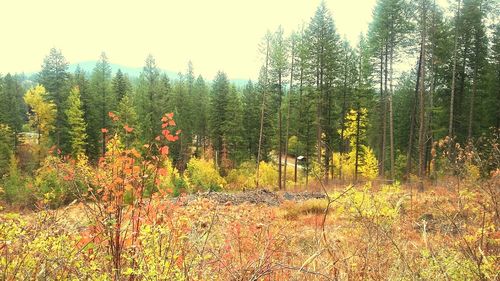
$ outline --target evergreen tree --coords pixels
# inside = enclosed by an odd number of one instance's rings
[[[116,106],[116,100],[111,88],[111,69],[106,54],[103,52],[100,57],[93,70],[91,76],[90,81],[91,111],[91,117],[88,121],[89,133],[89,140],[96,142],[93,147],[94,151],[90,152],[91,154],[98,155],[99,147],[104,147],[105,139],[104,141],[104,136],[101,132],[102,128],[111,128],[111,120],[108,116],[108,113],[115,110]],[[104,149],[103,151],[100,153],[104,153]]]
[[[269,74],[270,82],[273,92],[277,99],[278,125],[278,134],[277,138],[278,146],[277,152],[278,162],[278,183],[279,189],[283,189],[282,170],[282,158],[284,150],[282,105],[285,83],[288,72],[288,44],[284,36],[284,31],[281,25],[273,35],[272,34],[271,41],[269,67]]]
[[[93,70],[91,77],[90,84],[95,108],[94,117],[98,120],[96,120],[99,128],[105,128],[109,127],[111,121],[108,117],[108,113],[114,109],[116,100],[112,92],[111,85],[111,68],[109,64],[108,59],[104,51],[101,55],[99,60]]]
[[[340,70],[342,74],[340,86],[342,95],[341,102],[342,103],[341,110],[340,128],[338,131],[340,135],[339,142],[339,151],[340,155],[339,170],[339,177],[342,178],[343,153],[346,152],[345,128],[346,115],[348,112],[348,108],[353,107],[353,106],[358,109],[357,103],[354,103],[355,96],[354,89],[358,84],[358,63],[356,55],[353,49],[349,45],[347,41],[344,41],[341,55],[342,61],[340,64]]]
[[[55,122],[54,138],[55,144],[65,152],[69,150],[69,146],[67,131],[67,121],[65,113],[66,106],[66,102],[69,92],[69,82],[68,63],[60,50],[53,48],[50,51],[49,55],[46,56],[42,65],[42,69],[38,76],[38,83],[44,86],[47,92],[47,99],[53,103],[57,110]]]
[[[264,54],[264,63],[260,71],[259,76],[259,81],[261,96],[259,132],[259,140],[257,149],[256,178],[255,182],[257,188],[259,187],[260,173],[260,165],[261,159],[267,158],[268,153],[263,151],[263,146],[265,138],[264,125],[267,119],[269,121],[266,117],[266,110],[270,107],[268,99],[270,95],[269,94],[270,89],[269,84],[269,73],[270,55],[272,34],[268,31],[265,36],[263,41],[261,42],[260,51],[263,56]]]
[[[390,163],[390,177],[393,178],[395,167],[394,131],[392,98],[394,93],[393,76],[394,73],[393,68],[394,63],[397,59],[399,54],[398,50],[408,44],[408,37],[411,33],[412,29],[411,14],[412,8],[408,3],[403,0],[379,0],[376,5],[369,31],[369,40],[372,51],[372,57],[378,61],[378,67],[377,72],[380,96],[379,101],[379,116],[380,124],[378,129],[380,133],[378,154],[379,162],[379,175],[384,175],[386,162],[387,133],[387,125],[389,125]]]
[[[120,101],[117,108],[116,114],[119,118],[115,123],[115,132],[121,139],[124,143],[126,147],[135,146],[140,145],[140,139],[142,128],[135,110],[135,107],[129,95],[125,95]]]
[[[194,120],[194,134],[196,137],[196,151],[195,153],[198,157],[200,154],[200,147],[204,151],[206,147],[208,135],[208,119],[209,89],[206,84],[202,76],[200,74],[194,83],[192,97],[193,95],[192,116]]]
[[[18,77],[12,76],[9,72],[5,77],[1,78],[0,76],[0,124],[8,125],[15,135],[21,131],[22,126],[25,121],[26,106],[23,99],[23,89]]]
[[[227,102],[227,106],[225,110],[225,123],[224,125],[226,148],[228,151],[228,156],[231,161],[230,166],[225,168],[233,168],[240,163],[248,156],[244,148],[243,135],[243,112],[241,100],[238,92],[235,86],[231,85]]]
[[[13,154],[14,149],[14,134],[8,125],[2,124],[0,122],[0,179],[8,172],[9,164],[10,159]]]
[[[223,72],[219,71],[216,76],[213,83],[210,105],[209,118],[210,131],[212,139],[212,143],[216,152],[217,166],[221,168],[221,173],[225,175],[234,162],[241,160],[240,156],[242,144],[242,115],[241,102],[234,87],[230,85],[227,75]],[[232,163],[224,163],[226,159],[230,159]]]
[[[88,157],[93,160],[96,160],[98,156],[100,135],[92,130],[91,124],[93,120],[94,109],[94,103],[93,98],[90,87],[90,83],[86,73],[80,66],[77,66],[75,72],[72,76],[72,88],[78,88],[80,93],[81,109],[83,113],[83,119],[86,124],[86,131],[85,133],[87,136],[84,146],[84,150],[86,151]]]
[[[142,120],[142,137],[144,141],[150,141],[159,133],[161,122],[160,123],[161,116],[166,112],[165,108],[166,92],[162,88],[160,71],[153,56],[149,54],[145,61],[145,64],[139,78],[139,82],[137,87],[135,100],[134,102],[138,107],[137,113],[140,120]]]
[[[242,94],[243,114],[246,117],[243,119],[244,135],[244,140],[248,153],[252,157],[257,158],[259,138],[260,118],[260,109],[261,103],[259,99],[256,88],[252,82],[253,81],[248,81],[243,90]]]
[[[259,105],[259,126],[257,154],[260,161],[269,161],[270,152],[273,148],[273,140],[276,134],[276,124],[277,126],[276,117],[276,99],[271,94],[268,85],[265,68],[263,67],[260,72],[259,78],[256,87],[256,92]]]
[[[492,81],[490,85],[492,85],[489,89],[489,98],[484,100],[483,104],[490,106],[486,106],[491,114],[481,114],[481,116],[485,117],[487,116],[491,118],[487,124],[492,124],[489,126],[493,126],[498,129],[496,130],[500,129],[500,64],[500,23],[495,25],[494,36],[492,42],[490,65],[490,73]]]
[[[125,97],[131,90],[132,86],[128,76],[124,75],[120,69],[119,68],[116,74],[112,81],[112,89],[113,93],[116,98],[117,102],[120,102],[124,96]]]
[[[328,180],[330,168],[330,157],[334,142],[335,124],[338,113],[334,103],[334,88],[338,78],[338,61],[340,61],[341,44],[330,11],[328,10],[324,1],[322,1],[316,11],[307,29],[307,40],[308,40],[312,71],[314,79],[316,114],[315,124],[316,126],[316,160],[318,165],[323,165],[324,178]]]
[[[176,116],[176,124],[182,129],[182,133],[179,137],[179,141],[175,142],[172,152],[174,155],[174,161],[181,172],[184,170],[191,156],[191,147],[193,143],[193,136],[198,117],[196,117],[197,113],[197,109],[193,107],[194,103],[194,84],[195,82],[193,66],[189,61],[187,70],[185,74],[178,73],[178,78],[174,84],[172,96],[172,102]]]
[[[302,30],[297,39],[295,56],[294,60],[296,65],[296,85],[298,94],[296,100],[298,105],[294,114],[296,117],[296,129],[295,133],[302,149],[298,151],[298,155],[305,157],[306,187],[307,188],[309,177],[310,164],[314,155],[315,147],[315,140],[314,124],[316,116],[315,97],[314,84],[315,74],[312,65],[310,49],[310,42],[304,30]]]

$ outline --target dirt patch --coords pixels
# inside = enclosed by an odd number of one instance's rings
[[[237,205],[245,203],[257,204],[262,204],[272,206],[278,206],[285,201],[302,201],[312,199],[325,198],[324,193],[312,192],[299,192],[295,193],[291,192],[275,192],[264,189],[234,193],[218,192],[203,192],[189,195],[182,199],[187,205],[187,203],[197,199],[208,199],[216,202],[220,204],[226,204]]]

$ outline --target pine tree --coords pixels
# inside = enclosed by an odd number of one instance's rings
[[[188,66],[185,74],[178,73],[178,79],[174,84],[172,96],[172,103],[174,107],[174,111],[176,114],[176,123],[182,130],[179,140],[174,146],[172,153],[177,154],[176,158],[174,155],[174,162],[177,162],[177,166],[181,172],[184,170],[191,156],[191,146],[193,142],[193,138],[196,133],[195,131],[196,125],[200,121],[197,115],[197,110],[194,106],[196,102],[194,88],[195,81],[193,65],[191,62],[188,62]]]
[[[193,132],[196,137],[196,148],[195,155],[198,156],[205,150],[207,142],[208,134],[208,117],[209,89],[204,80],[200,74],[194,83],[192,93],[193,100],[192,109],[192,113],[194,121],[194,125]]]
[[[284,36],[284,31],[282,27],[279,27],[275,33],[271,36],[271,41],[269,61],[269,71],[270,83],[274,93],[277,98],[278,124],[278,135],[277,139],[278,143],[278,178],[279,184],[278,182],[279,189],[283,189],[282,166],[282,158],[284,150],[283,129],[282,104],[283,97],[286,78],[288,71],[288,44]]]
[[[259,74],[259,82],[258,86],[260,95],[260,111],[259,134],[259,138],[257,150],[256,173],[256,179],[255,181],[257,189],[259,187],[260,173],[260,165],[261,159],[265,159],[268,155],[268,151],[263,151],[264,147],[265,149],[264,143],[267,137],[265,133],[265,123],[270,121],[266,114],[269,107],[270,86],[269,79],[269,71],[270,57],[272,34],[268,30],[265,36],[261,43],[259,52],[264,56],[264,63],[262,67]]]
[[[245,145],[250,156],[256,159],[257,158],[259,138],[260,120],[260,108],[261,104],[257,90],[252,81],[248,81],[244,88],[242,93],[243,113],[245,117],[243,120],[244,133],[244,137]]]
[[[309,182],[309,172],[310,164],[314,154],[315,148],[315,140],[314,124],[316,116],[314,83],[315,79],[315,73],[312,66],[310,47],[310,42],[307,35],[306,30],[302,29],[297,35],[295,58],[294,59],[296,67],[295,76],[297,92],[296,101],[298,105],[292,115],[296,121],[295,132],[297,136],[300,150],[296,154],[305,158],[306,190]]]
[[[216,153],[216,163],[220,168],[221,160],[220,160],[225,140],[224,138],[226,131],[225,124],[227,120],[226,119],[225,111],[227,107],[230,93],[230,87],[229,82],[225,73],[219,71],[216,76],[212,85],[212,89],[210,105],[210,115],[209,119],[210,130],[212,141],[213,146]]]
[[[111,88],[111,69],[106,54],[103,52],[100,57],[93,70],[90,79],[90,118],[88,121],[88,131],[89,141],[93,142],[93,151],[88,151],[92,155],[99,155],[99,150],[101,155],[105,153],[105,134],[101,131],[104,129],[109,129],[112,125],[111,120],[108,116],[108,113],[115,110],[116,106],[116,101]]]
[[[160,119],[163,113],[164,115],[163,107],[165,106],[163,93],[161,90],[160,71],[153,56],[149,54],[145,61],[145,65],[140,75],[134,103],[139,107],[137,113],[140,120],[142,120],[142,133],[144,141],[151,141],[157,134],[157,130],[159,133],[160,124]]]
[[[26,106],[23,99],[23,91],[22,86],[17,76],[12,76],[9,72],[5,77],[1,78],[0,76],[0,124],[4,124],[9,126],[11,130],[13,130],[15,136],[21,131],[23,123],[25,122],[25,118]],[[15,140],[17,144],[17,136]]]
[[[342,57],[340,72],[342,73],[341,78],[340,87],[342,95],[341,101],[342,105],[339,134],[340,134],[339,143],[339,152],[340,156],[339,161],[339,178],[343,178],[342,172],[343,158],[343,154],[346,150],[346,141],[344,133],[345,131],[345,124],[347,109],[351,107],[355,107],[358,109],[359,101],[354,90],[356,86],[360,87],[359,82],[360,77],[358,76],[359,66],[358,59],[354,51],[346,40],[344,40],[341,57]]]
[[[124,96],[125,97],[131,90],[132,86],[128,76],[124,75],[120,69],[119,68],[116,74],[112,81],[112,89],[113,93],[116,98],[117,102],[120,102]]]
[[[219,71],[214,80],[212,87],[209,116],[209,123],[212,143],[216,152],[216,163],[223,175],[226,175],[230,167],[223,161],[225,158],[231,160],[233,164],[241,159],[240,154],[242,150],[242,113],[241,102],[238,96],[236,89],[230,85],[227,75],[223,72]]]
[[[328,10],[324,1],[322,1],[316,11],[308,27],[307,34],[307,39],[309,42],[309,48],[312,70],[314,76],[314,80],[316,95],[315,101],[316,105],[316,146],[317,150],[316,154],[317,164],[321,165],[324,150],[323,169],[325,180],[328,180],[330,168],[330,157],[334,141],[334,134],[336,130],[334,126],[337,114],[334,102],[334,88],[337,78],[339,65],[337,63],[340,59],[339,55],[341,48],[339,35],[337,33],[330,11]]]
[[[376,5],[372,21],[369,32],[369,40],[372,50],[372,56],[379,61],[377,72],[379,79],[380,98],[379,103],[380,114],[379,118],[380,122],[379,153],[379,175],[384,175],[385,169],[387,126],[389,122],[390,164],[390,178],[394,179],[395,169],[394,127],[392,98],[394,94],[393,77],[394,71],[393,66],[398,57],[398,50],[402,47],[408,44],[408,37],[413,27],[410,21],[411,17],[411,7],[403,0],[379,0]]]
[[[238,92],[235,86],[231,85],[228,97],[227,104],[225,111],[225,122],[224,126],[226,146],[228,150],[229,155],[228,156],[232,163],[232,164],[229,168],[233,168],[243,160],[247,155],[244,148],[243,141],[243,114],[242,103]],[[228,173],[227,168],[225,173]]]
[[[421,19],[420,23],[421,33],[420,70],[418,98],[419,110],[419,123],[418,146],[418,152],[419,158],[418,165],[418,176],[423,178],[425,172],[424,165],[425,148],[424,150],[425,136],[425,94],[426,88],[425,84],[426,74],[426,49],[427,29],[426,22],[427,8],[427,4],[425,0],[421,0],[420,11]]]
[[[493,116],[493,121],[488,124],[492,124],[495,128],[500,129],[500,105],[500,86],[500,24],[495,24],[494,35],[492,42],[491,61],[491,72],[493,82],[491,84],[494,86],[490,88],[490,96],[492,101],[493,102],[489,103],[485,100],[485,104],[493,105],[497,104],[496,108],[495,106],[489,107],[490,108],[489,112],[493,114],[486,114],[486,116]]]
[[[458,5],[456,9],[455,25],[454,38],[453,59],[452,78],[451,87],[450,104],[449,109],[450,107],[449,120],[448,134],[451,138],[453,136],[454,120],[455,97],[456,85],[455,87],[456,79],[457,58],[458,38],[458,24],[460,20],[460,7],[462,1],[458,0]]]
[[[468,140],[473,137],[473,133],[472,129],[474,113],[474,106],[476,102],[476,97],[481,87],[484,71],[486,65],[487,49],[487,40],[484,22],[488,8],[489,2],[481,0],[464,0],[460,12],[460,17],[457,17],[456,33],[458,42],[456,55],[457,63],[456,83],[455,96],[453,108],[454,108],[452,119],[453,132],[459,142]]]
[[[14,134],[8,125],[0,123],[0,178],[8,172],[9,165],[9,161],[14,150]]]
[[[71,146],[71,153],[75,159],[82,156],[85,154],[85,146],[87,138],[86,129],[86,124],[84,118],[84,113],[82,109],[82,105],[80,97],[80,91],[78,87],[73,87],[68,98],[68,106],[66,110],[66,114],[68,122],[69,128],[69,134]]]
[[[81,109],[83,113],[83,120],[85,120],[86,126],[86,134],[87,136],[84,148],[90,160],[96,160],[99,155],[99,144],[100,136],[98,133],[99,129],[93,129],[92,124],[94,120],[93,116],[95,109],[94,102],[90,86],[90,83],[86,73],[79,65],[76,69],[72,77],[72,88],[77,87],[80,93]],[[95,121],[94,124],[95,127]]]
[[[66,102],[69,92],[69,82],[68,63],[60,50],[52,48],[48,56],[46,56],[42,65],[42,69],[38,76],[38,83],[44,86],[47,92],[47,99],[52,102],[53,102],[57,110],[55,122],[54,138],[56,145],[65,151],[69,151],[69,145],[67,133],[67,120],[65,114]]]
[[[114,131],[118,135],[125,145],[127,147],[135,146],[140,144],[140,139],[142,128],[135,110],[135,106],[132,101],[128,93],[120,101],[117,107],[116,114],[119,118],[114,124]]]
[[[101,129],[110,127],[111,121],[108,117],[108,113],[114,110],[116,101],[111,88],[111,69],[106,54],[102,52],[99,60],[94,68],[91,76],[90,83],[94,106],[94,116],[96,124],[95,127],[99,133]]]

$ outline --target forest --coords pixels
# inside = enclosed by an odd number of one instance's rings
[[[192,61],[174,78],[159,68],[153,54],[147,57],[139,77],[113,70],[104,51],[91,71],[71,70],[62,50],[53,47],[43,59],[40,72],[33,74],[0,74],[0,280],[152,280],[499,280],[500,264],[500,4],[492,0],[453,0],[445,9],[431,0],[377,0],[367,34],[361,34],[356,46],[340,36],[326,2],[321,2],[307,24],[291,32],[280,27],[264,33],[256,51],[262,60],[258,80],[234,84],[221,69],[214,78],[197,75]]]

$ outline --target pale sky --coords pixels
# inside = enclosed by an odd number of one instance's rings
[[[218,70],[224,70],[231,79],[256,79],[261,62],[258,52],[258,45],[268,29],[274,31],[281,24],[287,33],[298,29],[301,24],[309,22],[321,0],[173,0],[88,0],[84,1],[64,0],[1,0],[0,23],[2,30],[0,34],[0,73],[31,72],[39,71],[44,58],[52,47],[60,49],[68,61],[72,63],[98,59],[102,51],[106,52],[110,62],[132,67],[142,67],[146,56],[151,53],[161,69],[185,72],[189,59],[193,62],[195,74],[201,74],[207,79],[212,79]],[[360,33],[367,31],[376,0],[326,0],[326,4],[332,13],[338,33],[356,45]]]

